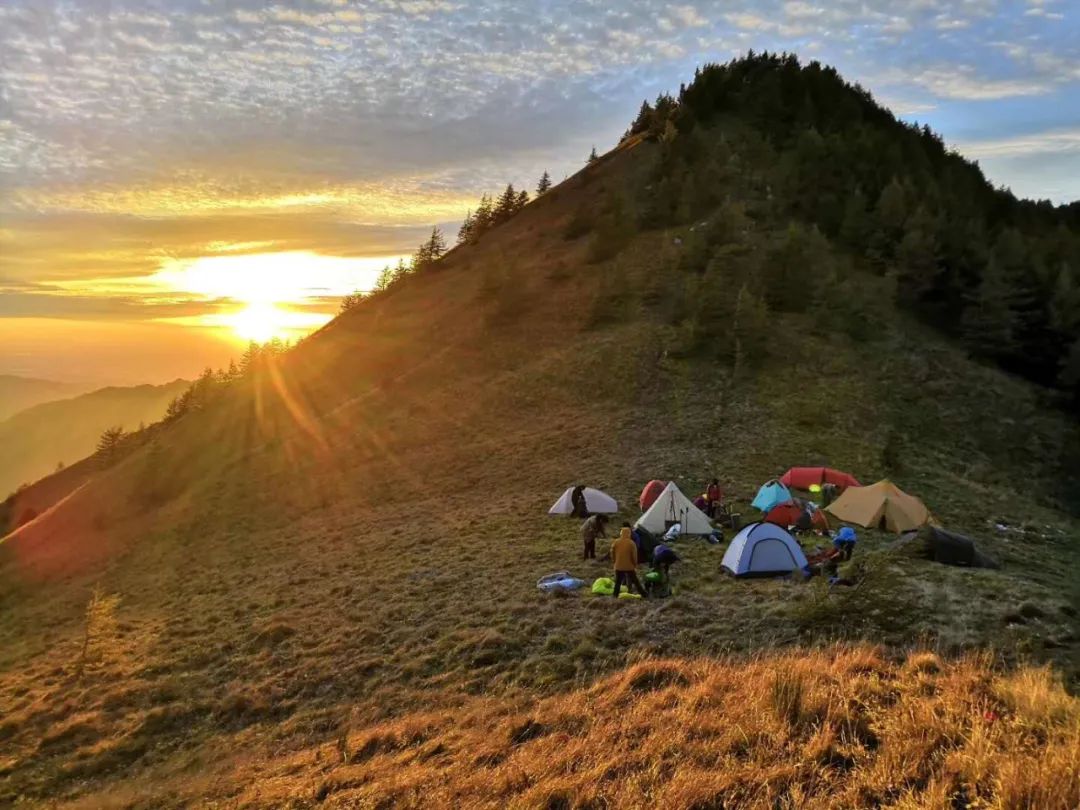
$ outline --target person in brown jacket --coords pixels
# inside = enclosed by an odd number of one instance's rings
[[[595,546],[597,537],[606,538],[605,530],[608,519],[606,515],[599,514],[590,517],[584,521],[581,527],[581,531],[583,542],[583,559],[596,559]]]
[[[611,545],[611,555],[614,563],[615,577],[614,597],[618,599],[622,584],[626,583],[628,591],[636,591],[640,595],[644,596],[644,590],[636,574],[636,568],[638,564],[638,549],[633,540],[630,528],[623,526],[620,535]]]

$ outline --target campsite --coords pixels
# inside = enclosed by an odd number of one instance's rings
[[[253,343],[232,371],[208,369],[162,419],[10,495],[0,514],[0,805],[65,808],[549,808],[967,808],[1073,810],[1080,805],[1080,441],[1071,383],[1052,368],[1018,369],[1016,356],[1069,359],[1054,341],[1073,288],[1054,287],[1076,213],[1012,198],[931,132],[903,122],[828,66],[752,52],[729,64],[704,65],[680,94],[644,104],[624,136],[527,200],[508,185],[501,219],[483,190],[481,230],[461,197],[462,240],[449,250],[429,223],[413,264],[364,295],[343,296],[338,315],[294,345]],[[669,590],[642,598],[593,594],[595,583],[616,573],[606,555],[624,520],[662,538],[679,522]],[[1054,323],[1020,310],[1032,329],[1006,341],[971,303],[972,282],[1005,266],[1020,287],[1016,307],[1055,297]],[[851,557],[803,578],[833,543],[823,532],[856,531]],[[590,511],[611,516],[594,558],[585,559],[581,523]],[[977,327],[1000,339],[989,356],[972,337]],[[715,477],[723,506],[701,500]],[[441,132],[470,141],[472,129]]]
[[[835,586],[858,588],[866,578],[882,584],[885,570],[897,575],[905,559],[910,567],[908,574],[925,582],[934,580],[933,568],[940,564],[971,569],[999,569],[999,564],[978,548],[972,539],[944,529],[920,500],[886,479],[863,487],[854,476],[828,468],[795,468],[762,484],[750,500],[726,499],[713,520],[697,507],[707,501],[705,494],[690,500],[672,480],[650,479],[630,508],[619,511],[619,501],[599,488],[580,485],[566,489],[547,514],[572,519],[567,534],[587,531],[579,521],[600,514],[606,539],[599,540],[600,559],[587,559],[538,581],[538,589],[546,593],[612,595],[609,579],[601,574],[589,589],[590,575],[610,564],[610,555],[602,552],[620,535],[620,525],[630,526],[637,549],[638,569],[649,570],[654,546],[662,542],[680,557],[667,597],[686,586],[692,591],[706,583],[718,588],[717,555],[722,554],[718,572],[743,582],[755,579],[773,579],[792,586],[822,576],[828,591],[816,596],[827,603]],[[816,496],[822,493],[821,485],[833,483],[832,502],[823,508],[798,494]],[[860,555],[840,553],[839,539],[850,537]],[[571,513],[571,496],[583,495],[578,513]],[[833,603],[847,605],[844,594],[837,594]],[[826,513],[830,512],[836,527],[831,529]],[[856,543],[854,526],[862,535]]]

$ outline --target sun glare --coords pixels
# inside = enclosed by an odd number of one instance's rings
[[[245,340],[264,343],[273,339],[285,339],[287,335],[283,316],[289,314],[272,305],[255,303],[232,315],[224,316],[237,336]]]
[[[176,323],[227,328],[240,340],[262,343],[275,339],[295,339],[329,322],[337,306],[336,299],[349,293],[369,290],[382,267],[396,262],[398,257],[346,257],[326,256],[305,251],[246,254],[218,254],[196,258],[170,261],[151,277],[155,286],[220,303],[235,302],[235,310],[197,316],[187,316],[167,319]]]

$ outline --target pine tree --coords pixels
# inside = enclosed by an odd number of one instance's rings
[[[437,226],[434,226],[429,238],[419,246],[413,256],[412,269],[418,271],[426,269],[446,253],[445,239]]]
[[[637,117],[630,127],[629,134],[636,134],[644,132],[648,130],[651,124],[653,116],[653,109],[646,99],[642,103]]]
[[[96,449],[96,456],[102,466],[107,466],[115,461],[119,450],[125,435],[122,427],[116,426],[105,430],[99,438]]]
[[[479,237],[493,225],[494,213],[493,204],[488,194],[483,194],[473,219],[473,224],[474,240]]]
[[[874,213],[875,227],[872,239],[871,252],[877,257],[883,259],[891,258],[895,254],[896,248],[904,234],[904,227],[907,217],[907,203],[905,189],[898,179],[894,177],[881,193],[877,202]]]
[[[867,208],[867,201],[861,190],[857,190],[847,198],[840,228],[840,237],[843,242],[853,249],[865,251],[870,239],[872,228],[872,220]]]
[[[438,226],[434,226],[428,241],[428,252],[433,261],[442,257],[447,251],[447,246],[445,238]]]
[[[248,346],[241,358],[240,365],[240,376],[247,377],[253,374],[259,363],[261,358],[262,352],[259,344],[254,341],[250,341]]]
[[[596,149],[594,145],[587,159],[587,164],[591,165],[599,160],[599,158]]]
[[[1014,317],[1009,304],[1009,289],[996,254],[992,253],[976,292],[962,316],[963,339],[971,351],[978,356],[997,359],[1007,356],[1013,348]]]
[[[939,246],[936,235],[937,227],[933,219],[925,209],[920,207],[907,221],[904,227],[904,234],[896,249],[897,273],[902,300],[912,303],[920,301],[934,289],[940,271]]]
[[[339,315],[348,312],[360,305],[364,298],[364,294],[359,291],[355,291],[345,295],[342,299],[339,306]],[[390,269],[387,265],[380,273],[375,283],[374,289],[379,289],[379,282]]]
[[[390,265],[386,265],[379,273],[373,285],[372,291],[377,293],[382,292],[389,288],[395,280],[396,276],[396,270]]]
[[[753,365],[759,362],[765,355],[769,337],[768,310],[764,302],[744,284],[737,295],[732,325],[733,344],[732,349],[732,358],[735,375],[748,364]]]
[[[502,195],[501,194],[496,203],[493,216],[494,224],[500,224],[508,220],[516,210],[517,196],[512,184],[508,184]]]
[[[514,213],[516,213],[525,207],[529,201],[529,195],[527,191],[523,189],[517,195],[514,207]]]
[[[457,239],[457,244],[464,244],[472,241],[474,223],[471,210],[467,213],[458,232]]]
[[[539,180],[537,185],[536,192],[537,197],[541,196],[549,190],[551,186],[551,180],[548,172],[545,170]]]

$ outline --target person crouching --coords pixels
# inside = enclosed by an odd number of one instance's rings
[[[615,577],[614,597],[618,599],[622,584],[626,584],[628,591],[635,591],[640,595],[644,596],[644,590],[637,576],[636,570],[638,563],[638,551],[629,527],[623,527],[618,538],[611,544],[611,555],[614,563]]]

